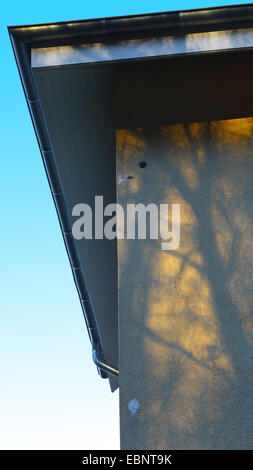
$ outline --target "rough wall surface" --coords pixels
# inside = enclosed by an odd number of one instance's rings
[[[160,240],[119,240],[120,380],[121,446],[125,449],[253,449],[253,252],[253,187],[252,183],[253,163],[253,118],[238,119],[123,129],[117,131],[117,175],[131,175],[132,179],[118,180],[118,200],[124,207],[128,203],[179,203],[181,207],[181,245],[177,251],[161,251]],[[137,165],[142,161],[148,162],[144,169]]]

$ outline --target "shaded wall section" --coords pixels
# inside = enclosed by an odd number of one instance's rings
[[[170,82],[171,76],[167,74],[167,93],[165,74],[169,64],[153,66],[152,75],[147,75],[147,64],[129,67],[130,82],[136,86],[126,87],[125,71],[118,71],[117,92],[126,108],[118,107],[117,156],[117,175],[131,175],[133,179],[118,179],[118,201],[124,205],[128,203],[179,203],[181,207],[181,247],[174,251],[161,251],[160,240],[119,240],[120,392],[121,434],[121,447],[129,449],[252,449],[253,445],[253,293],[253,188],[252,184],[253,162],[253,118],[222,119],[224,99],[220,90],[213,97],[215,103],[204,111],[203,101],[197,100],[192,112],[192,121],[198,117],[200,122],[186,122],[185,114],[181,113],[181,123],[171,124],[175,110],[175,121],[180,121],[179,110],[191,113],[180,99],[180,90],[186,98],[186,92],[175,84],[173,106],[167,107],[171,93]],[[234,94],[232,85],[228,84],[231,101],[230,109],[232,116],[243,114],[252,102],[252,92],[248,82],[248,88],[240,91],[245,100],[238,101]],[[210,104],[209,87],[202,85],[199,96]],[[206,73],[198,57],[195,71],[197,80]],[[139,168],[139,161],[147,161],[147,167]],[[219,67],[216,71],[217,83],[225,77],[218,75]],[[203,120],[210,112],[213,116],[212,120]],[[188,79],[188,71],[186,66],[184,80]],[[154,97],[165,97],[158,103]],[[158,89],[161,77],[164,85]],[[182,75],[178,84],[183,85]],[[135,82],[132,74],[135,69]],[[242,76],[241,82],[248,79]],[[172,75],[177,76],[174,68]]]
[[[225,119],[244,116],[251,116],[252,112],[253,92],[252,84],[253,64],[253,55],[251,50],[246,52],[212,53],[207,53],[200,55],[189,55],[142,63],[122,64],[117,73],[116,101],[117,105],[117,128],[131,128],[163,124]]]

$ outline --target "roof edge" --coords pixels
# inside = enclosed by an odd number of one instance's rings
[[[57,39],[67,39],[76,36],[83,36],[100,35],[105,36],[120,33],[144,33],[165,30],[180,30],[195,27],[210,28],[210,25],[226,27],[226,25],[237,24],[243,25],[253,21],[253,3],[247,4],[225,6],[197,9],[181,10],[166,12],[148,13],[136,15],[120,16],[64,22],[37,24],[30,25],[8,26],[9,33],[14,39],[22,42],[31,44],[38,41],[47,41]]]

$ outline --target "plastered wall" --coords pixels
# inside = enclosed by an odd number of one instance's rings
[[[199,122],[166,123],[165,110],[161,103],[162,123],[152,115],[151,123],[138,107],[132,120],[118,108],[117,153],[118,200],[125,208],[127,203],[179,203],[181,207],[181,244],[177,251],[161,251],[160,240],[118,240],[119,282],[120,377],[121,445],[123,449],[253,449],[253,254],[253,119],[247,116],[230,119],[219,119],[219,100],[216,104],[217,119],[204,121],[202,101]],[[138,97],[135,89],[141,90],[137,78],[137,86],[126,91],[134,103],[134,95],[138,103],[144,100],[144,94]],[[145,69],[138,68],[136,72],[140,80],[144,80]],[[153,84],[147,78],[145,92]],[[122,91],[122,82],[118,80],[118,93]],[[145,169],[138,166],[143,160],[147,163]],[[132,179],[122,179],[120,175],[131,175]],[[202,94],[208,100],[208,89]],[[240,109],[234,107],[234,113],[240,114]],[[242,107],[248,106],[242,99]],[[230,77],[232,70],[226,71]],[[169,113],[168,121],[173,119]],[[197,116],[196,107],[193,112]]]

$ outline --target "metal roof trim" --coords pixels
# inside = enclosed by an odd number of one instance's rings
[[[162,30],[171,30],[180,32],[182,29],[195,28],[226,27],[226,25],[237,24],[241,27],[253,20],[253,3],[248,4],[225,6],[201,9],[193,9],[178,11],[167,12],[147,13],[138,15],[120,16],[65,22],[12,26],[8,27],[9,32],[18,42],[33,44],[55,40],[59,41],[66,40],[64,41],[72,40],[77,36],[105,36],[114,34],[139,33],[145,34],[155,32],[159,33]]]

